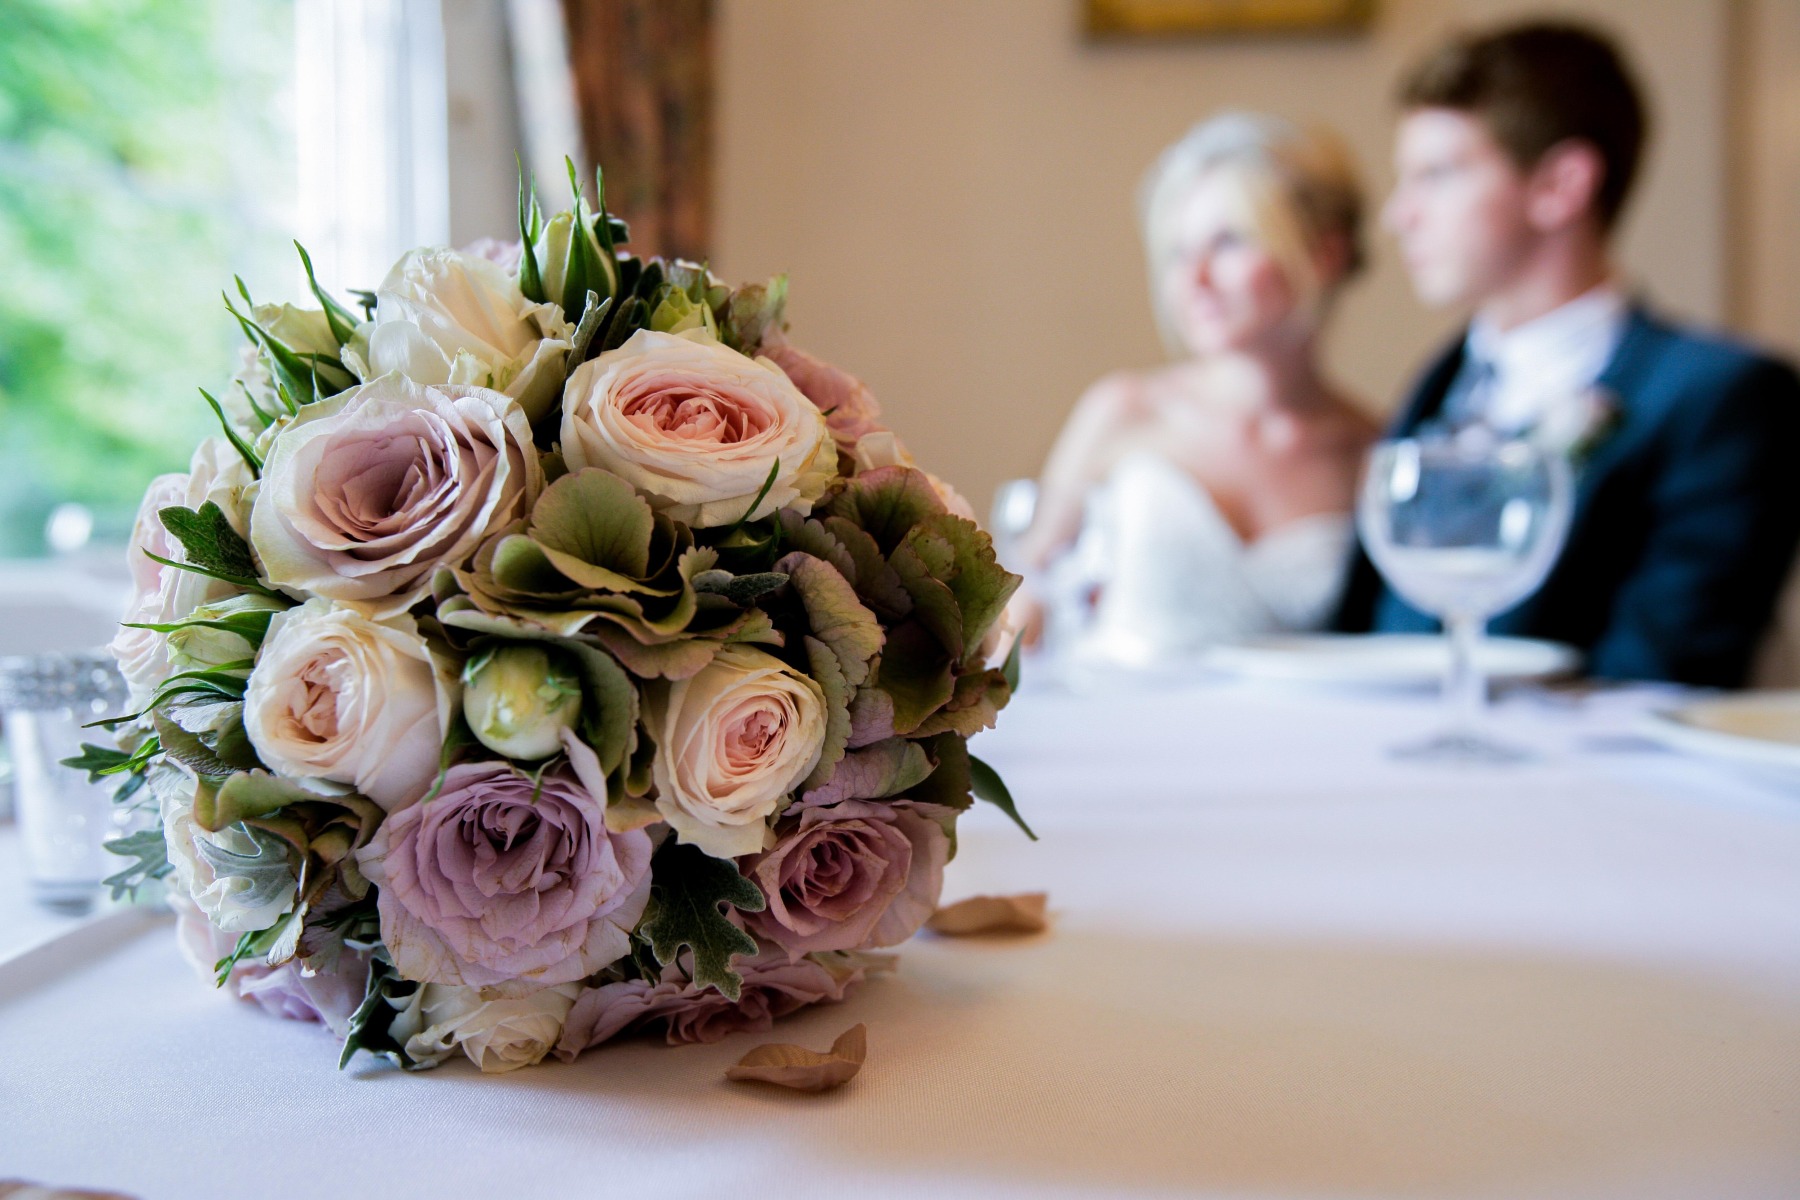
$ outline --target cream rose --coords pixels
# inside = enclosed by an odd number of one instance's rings
[[[407,615],[379,622],[319,598],[274,616],[246,688],[243,724],[263,764],[281,775],[348,785],[391,811],[419,799],[437,776],[441,746],[459,700],[454,666],[436,661]]]
[[[429,387],[392,374],[307,407],[274,439],[250,519],[251,539],[270,583],[340,601],[378,618],[404,611],[428,592],[433,571],[465,560],[491,531],[528,513],[544,483],[529,421],[517,404],[493,390],[459,386]]]
[[[134,594],[125,621],[147,624],[169,624],[189,616],[196,607],[228,598],[239,591],[230,584],[161,564],[148,556],[147,552],[179,562],[186,559],[180,543],[165,529],[158,515],[163,508],[177,506],[197,509],[209,501],[217,504],[238,531],[245,531],[244,505],[246,492],[254,481],[244,461],[223,437],[204,440],[193,455],[188,473],[161,476],[151,482],[134,523],[128,556]],[[110,646],[131,689],[134,707],[141,707],[155,688],[172,673],[167,635],[148,630],[121,627]]]
[[[397,263],[377,290],[376,316],[345,349],[345,362],[365,381],[394,371],[422,384],[479,386],[497,390],[516,400],[533,422],[546,414],[560,392],[573,329],[558,305],[533,303],[524,297],[514,276],[485,256],[441,248],[413,250]]]
[[[764,850],[770,839],[767,821],[788,794],[814,769],[822,751],[826,722],[826,701],[819,685],[766,652],[743,646],[727,646],[698,674],[650,695],[647,721],[656,745],[653,767],[657,810],[684,843],[691,843],[715,857],[735,857]]]
[[[416,1003],[401,1011],[390,1030],[414,1061],[435,1066],[459,1048],[483,1073],[502,1073],[539,1063],[559,1040],[566,1018],[583,985],[577,982],[550,987],[516,998],[483,1000],[481,989],[456,985],[426,984],[420,990]]]
[[[639,330],[622,346],[579,366],[565,389],[561,436],[563,453],[570,470],[600,466],[628,480],[658,509],[689,525],[708,527],[763,517],[785,507],[807,512],[835,475],[835,448],[825,418],[776,365],[765,359],[750,359],[717,342],[702,329],[673,334]],[[748,512],[774,467],[774,482],[753,512]]]

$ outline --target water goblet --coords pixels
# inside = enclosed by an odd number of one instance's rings
[[[1365,549],[1390,587],[1409,604],[1442,620],[1449,651],[1444,690],[1450,721],[1447,729],[1421,743],[1395,748],[1397,757],[1440,762],[1505,763],[1531,757],[1528,751],[1492,739],[1482,730],[1488,693],[1478,656],[1487,620],[1529,597],[1544,583],[1566,540],[1572,507],[1573,477],[1565,455],[1527,440],[1506,438],[1476,427],[1454,435],[1403,439],[1379,444],[1372,453],[1359,500],[1358,525]]]

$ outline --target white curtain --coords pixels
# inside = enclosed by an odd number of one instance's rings
[[[298,164],[298,232],[327,288],[374,288],[401,254],[415,246],[444,244],[450,239],[449,134],[446,111],[446,68],[441,0],[298,0],[295,6],[295,118]]]

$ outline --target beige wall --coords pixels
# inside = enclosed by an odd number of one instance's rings
[[[1733,323],[1792,355],[1800,356],[1800,0],[1739,0],[1733,32],[1737,123],[1735,144],[1733,268],[1730,315]]]
[[[998,480],[1036,472],[1062,418],[1085,384],[1112,368],[1157,361],[1132,207],[1137,178],[1159,149],[1193,121],[1225,105],[1254,108],[1337,125],[1361,158],[1375,198],[1387,188],[1392,81],[1407,62],[1454,23],[1546,8],[1491,0],[1381,0],[1376,28],[1359,38],[1089,45],[1079,33],[1077,0],[721,0],[717,270],[734,279],[791,271],[794,338],[862,375],[883,399],[893,423],[925,461],[984,505]],[[1652,90],[1660,126],[1645,185],[1624,232],[1632,272],[1669,308],[1708,321],[1726,316],[1727,59],[1733,0],[1588,0],[1555,8],[1595,16],[1621,34]],[[1334,371],[1375,406],[1385,408],[1453,319],[1415,306],[1386,239],[1374,237],[1374,268],[1347,298],[1328,350]],[[1791,26],[1794,0],[1754,0],[1782,12],[1766,21]],[[1764,286],[1792,297],[1794,271]]]

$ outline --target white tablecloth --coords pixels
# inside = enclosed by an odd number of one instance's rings
[[[1002,770],[1043,841],[1031,844],[985,807],[967,819],[945,895],[1048,889],[1056,924],[1048,935],[1010,942],[919,939],[905,948],[899,975],[779,1026],[774,1037],[822,1047],[856,1020],[869,1025],[869,1065],[841,1092],[812,1097],[726,1083],[720,1073],[762,1035],[676,1050],[643,1041],[495,1079],[462,1064],[412,1076],[367,1062],[340,1075],[326,1036],[209,992],[178,958],[165,928],[113,921],[0,966],[0,1175],[117,1188],[153,1200],[176,1197],[734,1195],[784,1196],[1789,1197],[1800,1195],[1800,795],[1657,750],[1631,736],[1632,697],[1510,703],[1504,726],[1547,751],[1542,763],[1506,770],[1427,769],[1388,761],[1383,748],[1432,724],[1428,698],[1213,687],[1081,697],[1029,691],[974,748]]]

